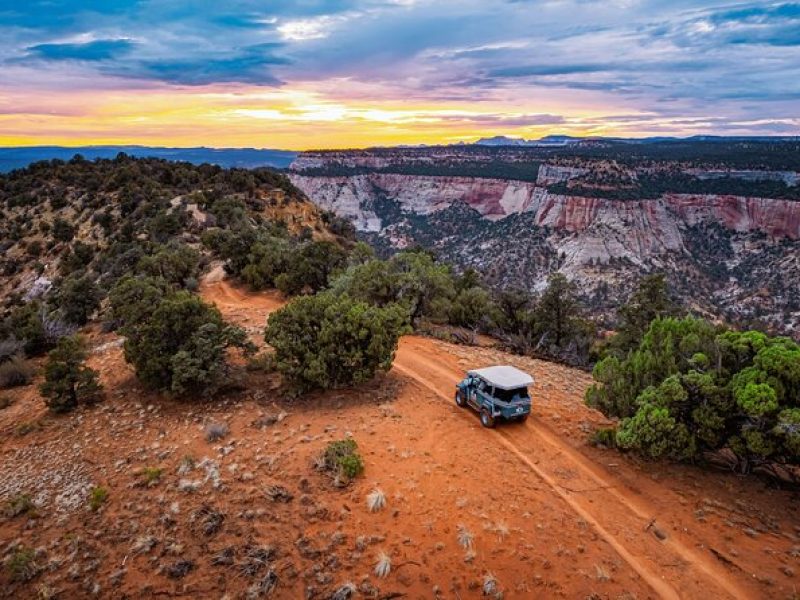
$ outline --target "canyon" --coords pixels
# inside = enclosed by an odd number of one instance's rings
[[[491,165],[498,155],[450,148],[430,151],[425,165],[425,150],[391,152],[341,152],[300,155],[293,164],[289,179],[316,204],[352,221],[363,238],[384,254],[420,244],[461,268],[475,267],[499,286],[513,285],[535,292],[543,290],[550,274],[559,271],[575,281],[592,310],[603,320],[613,319],[613,309],[644,274],[664,272],[684,304],[705,315],[743,323],[758,321],[790,335],[800,334],[800,305],[791,290],[800,290],[800,202],[793,199],[734,194],[669,192],[637,199],[616,199],[614,180],[609,185],[607,173],[623,173],[626,181],[640,181],[653,174],[653,167],[567,157],[529,161],[529,180],[479,176],[422,174],[441,169],[449,174],[465,163]],[[704,165],[681,165],[680,173],[700,180],[779,181],[790,191],[796,186],[797,172],[723,169]],[[503,159],[522,171],[526,165],[524,155],[516,147]],[[578,184],[599,181],[588,196]],[[676,166],[659,164],[654,169],[673,174]]]

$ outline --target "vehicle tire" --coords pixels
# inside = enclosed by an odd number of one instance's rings
[[[457,391],[455,395],[455,402],[458,406],[462,408],[466,407],[466,401],[461,392]]]
[[[520,423],[524,423],[528,418],[529,414],[525,414],[517,418]]]
[[[480,420],[482,425],[486,428],[493,428],[495,424],[495,420],[487,409],[482,409],[480,413]]]

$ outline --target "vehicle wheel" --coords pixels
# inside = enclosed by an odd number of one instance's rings
[[[495,420],[494,419],[487,409],[482,409],[480,415],[480,419],[483,426],[487,428],[493,428],[495,424]]]
[[[458,406],[463,408],[466,407],[466,401],[461,392],[457,391],[455,395],[455,402]]]
[[[527,414],[521,415],[523,416],[518,417],[518,421],[522,423],[523,423],[527,420],[529,415]]]

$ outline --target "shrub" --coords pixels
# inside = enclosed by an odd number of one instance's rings
[[[16,338],[12,334],[12,336],[2,340],[0,340],[0,363],[10,360],[24,351],[24,343]]]
[[[163,247],[153,254],[142,257],[137,266],[137,270],[148,276],[162,279],[176,287],[184,287],[187,281],[196,277],[199,269],[200,255],[196,250],[184,244],[174,244]]]
[[[212,423],[207,426],[205,430],[205,437],[208,443],[212,443],[220,440],[227,436],[229,432],[229,429],[227,425],[223,423]]]
[[[58,343],[55,349],[48,354],[48,361],[44,368],[45,380],[40,389],[50,410],[58,413],[71,411],[80,403],[94,403],[102,397],[102,388],[97,379],[97,372],[84,365],[87,356],[85,345],[82,339],[76,336],[62,338]]]
[[[72,246],[64,251],[59,269],[61,273],[66,275],[84,268],[91,263],[94,258],[96,250],[92,245],[76,241]]]
[[[592,434],[591,439],[592,444],[609,448],[613,448],[617,446],[616,439],[616,429],[612,428],[602,428],[597,430]]]
[[[467,288],[459,292],[453,301],[449,311],[449,320],[451,324],[475,330],[490,330],[500,319],[499,312],[489,292],[483,288],[475,286]]]
[[[6,561],[6,569],[11,580],[17,582],[27,582],[35,578],[42,568],[35,562],[36,555],[33,549],[22,546],[17,546]]]
[[[27,363],[22,356],[18,355],[5,362],[0,363],[0,389],[29,385],[35,373],[35,369]]]
[[[37,240],[33,240],[28,243],[26,248],[26,252],[29,256],[34,257],[38,257],[42,254],[43,248],[41,242]]]
[[[241,348],[247,355],[254,350],[243,329],[226,323],[217,309],[188,292],[180,291],[165,295],[154,307],[128,307],[121,332],[126,336],[125,357],[135,368],[139,379],[147,386],[181,395],[196,394],[206,396],[214,394],[226,380],[228,371],[226,356],[227,349],[232,347]],[[150,289],[145,296],[154,291]],[[122,309],[117,307],[115,313]]]
[[[364,468],[363,460],[358,452],[357,443],[351,437],[343,440],[329,442],[320,458],[320,468],[332,474],[341,483],[346,484],[363,472]]]
[[[736,458],[736,465],[743,473],[768,464],[800,464],[800,410],[796,406],[800,391],[800,345],[786,338],[771,338],[759,332],[724,332],[704,321],[696,319],[659,318],[653,321],[635,349],[623,360],[611,355],[598,363],[593,374],[597,383],[587,391],[587,402],[608,415],[622,417],[615,438],[618,446],[651,458],[696,461],[706,454],[726,450]]]
[[[300,390],[315,388],[327,389],[361,383],[373,378],[377,370],[389,370],[400,335],[406,331],[406,312],[397,305],[381,308],[328,292],[297,299],[282,309],[270,315],[265,333],[265,340],[274,348],[277,368]]]
[[[163,469],[156,467],[147,467],[143,469],[141,474],[144,482],[147,486],[151,487],[157,484],[160,480],[163,473]]]
[[[258,241],[251,246],[247,258],[247,263],[241,271],[241,276],[243,280],[256,290],[274,286],[277,277],[285,273],[287,269],[291,249],[289,241],[278,237],[268,236]]]
[[[308,289],[312,294],[326,287],[332,274],[344,265],[346,258],[346,253],[339,245],[328,241],[312,241],[303,245],[289,256],[285,268],[285,272],[275,278],[275,286],[285,294],[292,295],[297,294]]]
[[[68,222],[61,218],[56,218],[53,224],[52,231],[54,239],[61,242],[69,242],[73,239],[75,231],[73,226]]]
[[[136,277],[128,276],[119,280],[109,294],[111,318],[122,326],[140,323],[146,321],[168,292],[168,285],[165,280],[151,277]]]
[[[449,266],[437,263],[429,253],[421,251],[404,251],[396,254],[387,261],[373,260],[351,267],[333,283],[332,288],[339,294],[345,293],[353,298],[382,307],[391,304],[401,304],[406,310],[411,324],[415,325],[422,316],[438,321],[446,320],[450,302],[455,294],[453,277]]]
[[[42,429],[42,424],[40,420],[35,421],[24,421],[18,424],[15,428],[15,433],[21,437],[33,432],[38,431]]]
[[[29,494],[17,494],[8,501],[5,511],[5,515],[10,518],[13,518],[24,514],[29,517],[35,518],[37,515],[37,508]]]
[[[41,316],[44,306],[38,301],[33,301],[14,309],[5,323],[5,327],[13,337],[24,342],[24,349],[27,356],[38,356],[47,350],[49,345]]]
[[[556,273],[548,278],[548,284],[536,308],[536,320],[543,338],[552,346],[554,352],[563,347],[565,341],[573,338],[577,330],[580,313],[580,306],[576,297],[576,286],[562,274]]]
[[[107,488],[100,486],[96,486],[91,488],[89,495],[89,502],[88,500],[89,508],[96,513],[107,501],[109,494]]]
[[[610,350],[620,356],[624,356],[627,352],[636,347],[652,321],[657,318],[670,316],[674,316],[678,312],[678,307],[670,295],[666,280],[663,274],[653,274],[642,279],[637,290],[631,297],[628,302],[619,309],[619,316],[620,322],[617,329],[618,333],[611,341]]]
[[[275,354],[271,352],[263,352],[250,358],[247,363],[246,367],[248,371],[255,371],[265,373],[273,373],[276,369],[276,365]]]
[[[89,276],[78,277],[69,275],[61,284],[55,295],[55,301],[63,316],[69,322],[81,326],[86,324],[94,312],[99,308],[103,295],[100,289]]]
[[[76,331],[77,327],[68,323],[52,312],[39,300],[33,300],[25,305],[15,308],[3,324],[5,334],[22,341],[25,354],[29,357],[38,356],[51,349],[60,338],[72,334]]]

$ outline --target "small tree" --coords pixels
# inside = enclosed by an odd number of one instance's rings
[[[135,324],[145,321],[153,312],[167,293],[169,286],[164,279],[149,277],[134,277],[128,276],[118,281],[109,294],[112,319],[122,326]]]
[[[557,349],[561,348],[564,343],[569,340],[576,331],[577,322],[581,312],[581,308],[575,294],[575,285],[562,274],[557,273],[550,276],[547,287],[541,298],[536,310],[536,317],[537,323],[544,338]]]
[[[3,324],[2,329],[5,334],[23,341],[25,354],[29,357],[38,356],[53,348],[59,338],[74,334],[77,327],[64,321],[39,300],[34,300],[22,306],[15,309]]]
[[[680,460],[701,460],[705,454],[726,450],[726,456],[735,456],[737,469],[747,473],[756,467],[780,464],[800,464],[800,411],[796,406],[800,391],[800,346],[787,338],[771,338],[759,332],[720,332],[719,328],[699,319],[661,318],[654,320],[636,348],[622,360],[612,355],[599,362],[593,371],[597,383],[587,391],[587,401],[608,415],[621,417],[615,441],[620,448],[633,450],[647,457]]]
[[[292,253],[285,266],[286,271],[275,278],[275,284],[284,294],[291,295],[298,294],[307,288],[312,294],[326,287],[332,274],[344,265],[347,256],[344,250],[337,244],[327,241],[311,241]]]
[[[71,276],[64,280],[55,295],[55,301],[65,320],[79,326],[85,325],[93,313],[97,310],[103,297],[103,293],[100,289],[88,275],[80,277]]]
[[[282,309],[270,315],[265,333],[265,340],[276,350],[276,366],[300,391],[315,388],[329,389],[361,383],[373,378],[377,370],[388,370],[391,366],[399,337],[406,329],[406,311],[397,305],[378,307],[328,292],[316,295],[298,298]]]
[[[396,254],[388,261],[370,260],[365,263],[351,267],[333,283],[332,288],[338,293],[344,293],[353,298],[380,306],[392,304],[401,304],[406,308],[411,324],[415,325],[422,316],[437,320],[445,320],[455,293],[455,288],[452,274],[448,265],[438,264],[429,253],[415,250],[408,250]]]
[[[102,388],[97,379],[97,372],[84,365],[87,355],[83,340],[79,336],[61,337],[56,347],[48,355],[48,360],[44,368],[45,381],[39,388],[50,410],[58,413],[67,412],[76,408],[79,403],[93,403],[100,399],[102,394]]]
[[[200,254],[192,248],[184,244],[175,244],[161,247],[158,251],[153,254],[142,257],[136,267],[139,271],[153,277],[161,278],[177,287],[184,287],[186,282],[197,275],[200,258]]]
[[[68,242],[73,239],[75,231],[74,227],[68,222],[61,218],[55,218],[52,229],[53,236],[57,241],[64,242]]]
[[[494,326],[501,318],[499,311],[489,292],[481,287],[468,287],[459,292],[453,301],[449,313],[449,319],[452,324],[475,330],[487,330]]]
[[[181,395],[195,394],[204,396],[213,395],[224,382],[227,371],[226,352],[229,347],[237,347],[248,353],[254,350],[243,329],[226,323],[217,309],[187,291],[180,291],[165,295],[151,311],[135,307],[128,313],[121,331],[126,337],[125,348],[125,359],[135,366],[138,378],[147,386]]]
[[[611,351],[621,356],[637,346],[639,341],[645,333],[653,320],[660,317],[676,316],[679,308],[670,295],[664,274],[655,274],[643,278],[637,290],[631,297],[629,301],[619,309],[619,317],[620,321],[617,334],[611,341]]]
[[[247,263],[241,271],[242,279],[256,290],[274,286],[277,277],[286,272],[288,262],[291,251],[291,247],[288,241],[282,238],[269,236],[262,239],[252,245],[247,256]]]

